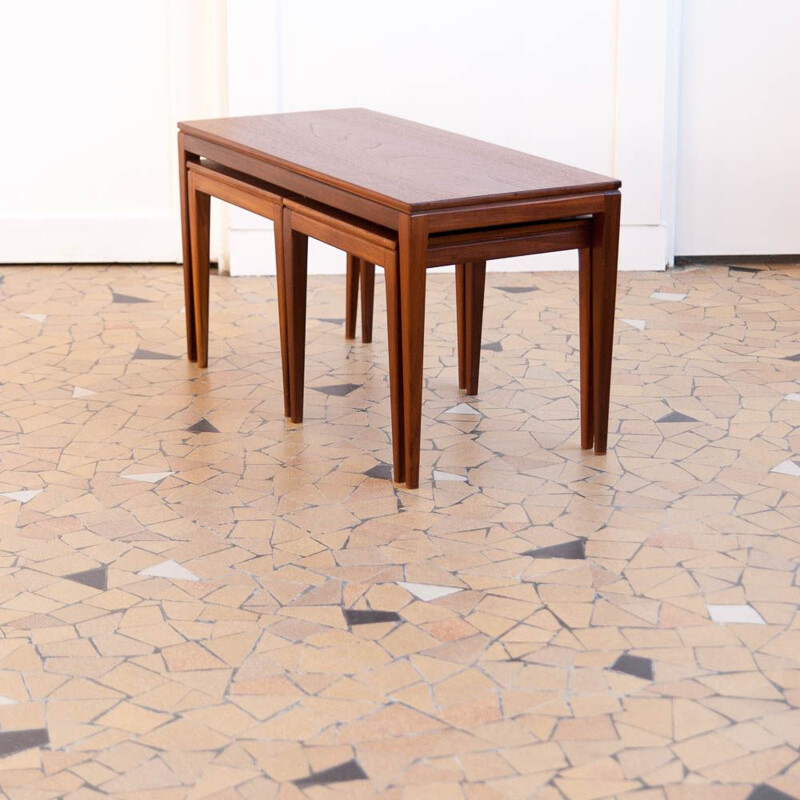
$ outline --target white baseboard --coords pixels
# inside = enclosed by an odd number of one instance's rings
[[[0,219],[0,263],[11,264],[40,263],[110,263],[139,262],[172,263],[181,261],[180,224],[171,217],[144,217],[140,218],[62,218]]]
[[[660,225],[632,225],[621,227],[619,269],[624,270],[664,270],[666,266],[666,229]],[[275,275],[274,235],[272,229],[230,230],[230,275]],[[540,255],[511,258],[491,262],[488,266],[489,271],[506,272],[529,272],[577,269],[577,254],[573,251]],[[341,251],[312,240],[309,244],[309,273],[314,274],[343,274],[345,270],[345,255]]]
[[[40,263],[114,263],[137,262],[169,263],[181,261],[179,224],[169,216],[143,218],[102,218],[0,219],[0,263],[11,264]],[[274,236],[270,223],[265,227],[229,230],[230,272],[232,276],[275,275]],[[666,229],[660,225],[622,225],[620,237],[620,270],[664,270],[666,263]],[[577,269],[577,254],[573,251],[505,259],[489,263],[489,271],[512,272],[567,270]],[[344,274],[346,256],[340,251],[312,240],[309,245],[309,272],[313,274]],[[219,247],[213,242],[215,252]]]
[[[665,270],[669,262],[669,257],[667,253],[667,228],[663,225],[622,225],[620,231],[619,269],[624,271],[647,270]]]

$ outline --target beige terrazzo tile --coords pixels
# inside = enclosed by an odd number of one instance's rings
[[[47,728],[50,744],[0,757],[0,792],[12,797],[247,798],[457,798],[463,800],[607,798],[744,800],[763,783],[800,799],[796,708],[799,704],[800,478],[772,469],[800,459],[800,405],[783,398],[800,389],[797,268],[776,265],[751,274],[716,267],[684,272],[620,275],[618,318],[646,321],[643,330],[617,321],[609,455],[595,457],[577,448],[577,323],[573,274],[488,275],[483,339],[502,347],[482,351],[481,394],[466,399],[457,392],[452,277],[429,275],[421,489],[411,493],[367,472],[391,460],[382,292],[378,291],[374,345],[344,342],[342,279],[310,278],[306,385],[356,385],[341,397],[308,389],[303,426],[284,423],[273,280],[212,278],[211,360],[205,372],[184,361],[181,271],[160,267],[3,268],[0,369],[0,493],[42,490],[26,502],[0,497],[0,733]],[[749,605],[767,624],[715,624],[707,605]],[[367,778],[297,787],[296,780],[354,762]],[[585,559],[526,556],[526,552],[585,537]],[[416,599],[399,582],[461,590],[437,599]],[[168,561],[200,580],[141,575]],[[398,614],[386,620],[348,623],[342,609]],[[107,590],[69,577],[105,566]],[[138,347],[181,357],[169,361],[132,358]],[[467,476],[467,483],[432,482],[433,469]],[[680,303],[653,300],[652,292],[687,294]],[[122,476],[170,472],[148,484]],[[445,413],[466,400],[478,415]],[[151,302],[115,302],[111,291]],[[19,312],[47,314],[43,324],[21,317]]]

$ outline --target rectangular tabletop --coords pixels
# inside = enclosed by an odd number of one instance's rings
[[[184,133],[239,152],[335,187],[408,213],[457,205],[463,206],[574,194],[614,191],[621,185],[618,180],[506,148],[369,110],[358,108],[217,119],[179,123]]]

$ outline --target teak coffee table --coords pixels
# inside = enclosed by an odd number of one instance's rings
[[[353,231],[384,231],[383,239],[396,247],[396,292],[399,314],[390,314],[388,337],[395,354],[391,384],[394,443],[394,478],[411,489],[419,486],[426,273],[427,267],[457,264],[460,343],[467,343],[459,380],[475,385],[485,264],[490,259],[570,249],[579,250],[580,384],[581,446],[601,454],[606,452],[616,287],[620,208],[619,180],[361,108],[207,120],[178,123],[188,354],[196,360],[195,299],[191,267],[192,257],[207,262],[208,236],[207,209],[198,224],[196,199],[189,197],[189,170],[193,165],[234,175],[242,188],[249,180],[283,210],[280,241],[277,248],[284,383],[286,395],[299,385],[302,406],[302,365],[291,354],[304,347],[305,296],[305,249],[302,236],[285,227],[307,200],[324,228],[326,220],[349,225]],[[286,396],[286,413],[299,400]]]

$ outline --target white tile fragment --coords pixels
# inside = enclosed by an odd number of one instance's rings
[[[651,299],[674,302],[678,302],[684,300],[687,296],[686,294],[676,293],[655,292],[650,295]]]
[[[461,403],[447,410],[443,413],[459,415],[476,415],[480,416],[482,413],[466,403]]]
[[[152,566],[137,573],[140,575],[151,577],[160,577],[179,580],[198,581],[198,577],[178,563],[172,560],[168,560]]]
[[[645,329],[646,321],[638,319],[622,319],[621,321],[634,328],[641,331]]]
[[[770,472],[788,475],[795,477],[800,477],[800,466],[794,459],[787,459],[772,469]]]
[[[438,470],[433,470],[433,480],[436,482],[444,482],[448,481],[453,482],[466,482],[467,478],[464,476],[454,474]]]
[[[436,585],[405,582],[399,582],[399,585],[417,598],[426,602],[453,594],[463,590],[456,587],[447,587]]]
[[[36,490],[25,490],[14,492],[4,493],[0,493],[1,496],[17,501],[23,504],[27,503],[44,490],[38,489]]]
[[[171,471],[162,472],[141,474],[122,475],[121,477],[126,479],[152,483],[156,483],[173,474],[175,474]]]
[[[748,605],[706,605],[712,621],[723,624],[739,623],[752,624],[765,624],[765,621],[755,609]]]

